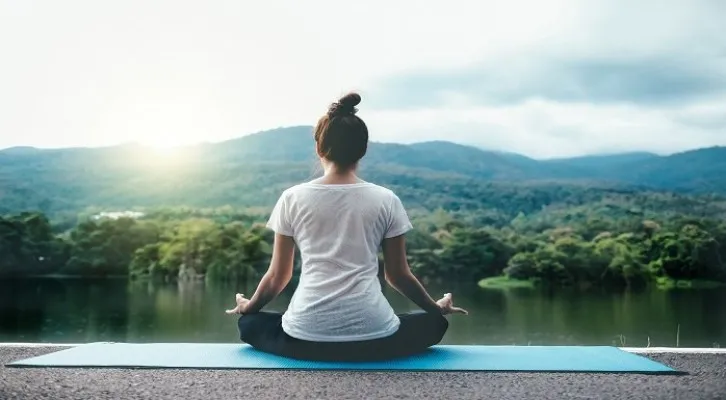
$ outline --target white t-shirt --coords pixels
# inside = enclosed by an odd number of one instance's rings
[[[396,237],[410,230],[412,226],[400,199],[390,190],[371,183],[364,182],[352,184],[332,184],[304,183],[287,189],[278,201],[266,226],[280,234],[293,237],[301,253],[302,263],[299,284],[282,319],[282,328],[288,335],[302,340],[317,341],[353,341],[374,339],[389,336],[397,331],[400,321],[383,294],[378,275],[378,250],[384,238]]]

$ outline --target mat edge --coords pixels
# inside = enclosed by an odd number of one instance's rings
[[[157,370],[161,369],[170,370],[238,370],[265,371],[321,371],[326,372],[337,371],[370,372],[402,372],[461,373],[532,373],[555,374],[559,373],[574,374],[616,374],[639,375],[688,375],[688,372],[673,369],[653,371],[629,370],[615,371],[593,370],[530,370],[488,369],[479,370],[471,369],[393,369],[361,368],[335,368],[273,367],[261,368],[239,367],[190,367],[111,365],[54,365],[54,366],[18,363],[12,363],[5,366],[12,368],[37,368],[60,369],[104,369]]]
[[[5,367],[20,368],[83,368],[94,369],[105,368],[128,369],[182,369],[205,370],[213,369],[224,370],[291,370],[350,371],[417,372],[499,372],[522,373],[588,373],[643,374],[654,375],[673,374],[680,375],[688,373],[677,370],[663,363],[651,359],[640,354],[630,352],[615,346],[567,346],[557,345],[543,346],[481,345],[437,345],[432,348],[490,347],[501,348],[551,348],[555,347],[570,348],[574,347],[592,349],[611,349],[645,359],[659,368],[650,371],[638,370],[578,370],[556,369],[549,370],[523,369],[506,370],[502,369],[422,369],[408,368],[404,369],[355,366],[345,366],[334,368],[325,366],[309,367],[261,367],[263,368],[226,366],[218,367],[185,366],[137,365],[126,365],[122,364],[110,365],[89,364],[69,365],[57,364],[53,365],[28,362],[48,355],[71,351],[76,347],[119,344],[124,345],[182,345],[186,344],[199,345],[219,345],[239,347],[252,347],[244,343],[137,343],[115,342],[92,342],[76,346],[67,346],[61,350],[20,360],[6,364]]]

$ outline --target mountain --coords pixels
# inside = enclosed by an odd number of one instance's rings
[[[726,185],[722,180],[726,175],[726,147],[707,148],[664,156],[646,152],[635,152],[543,160],[537,160],[519,154],[485,150],[470,146],[444,141],[427,141],[408,145],[392,143],[370,143],[368,152],[362,163],[363,168],[369,165],[392,165],[461,175],[480,179],[508,181],[513,180],[594,180],[624,183],[655,188],[703,192],[726,192]],[[265,131],[212,145],[208,150],[216,156],[227,155],[240,158],[246,162],[315,162],[311,126],[300,126]]]
[[[726,193],[726,147],[711,147],[679,153],[663,157],[653,157],[621,164],[613,168],[610,174],[625,182],[632,182],[646,185],[652,187],[687,192],[706,193],[710,192],[719,193]]]
[[[637,162],[659,158],[657,154],[646,152],[629,152],[625,153],[600,155],[592,155],[567,158],[562,158],[543,160],[542,162],[552,165],[572,166],[582,168],[609,168],[633,162]]]
[[[136,144],[97,148],[42,149],[16,148],[0,151],[0,213],[31,209],[38,209],[50,213],[76,212],[80,210],[184,205],[198,207],[214,207],[223,205],[268,207],[285,187],[310,179],[320,172],[315,155],[311,126],[297,126],[264,131],[227,141],[179,148],[173,154],[163,155]],[[570,189],[559,189],[565,185],[621,191],[653,189],[701,193],[726,193],[726,148],[716,147],[663,156],[646,153],[633,153],[542,161],[515,154],[490,151],[444,141],[433,141],[407,145],[372,142],[360,168],[364,178],[401,190],[403,198],[425,208],[445,207],[454,209],[482,207],[494,193],[505,193],[511,185],[533,185],[527,194],[512,192],[518,203],[535,210]],[[534,196],[541,200],[528,200],[528,196]]]
[[[235,139],[208,145],[205,149],[209,156],[218,157],[224,159],[233,159],[243,163],[256,162],[302,162],[313,161],[315,157],[312,127],[306,126],[279,128],[267,131],[258,132]]]
[[[528,165],[512,161],[494,152],[485,151],[469,146],[442,141],[432,141],[408,145],[393,143],[385,143],[371,142],[362,164],[364,168],[369,165],[394,165],[412,168],[420,168],[433,171],[454,173],[482,178],[507,178],[516,177],[522,179],[537,174],[536,163]],[[306,162],[315,163],[314,142],[312,135],[312,128],[307,126],[299,126],[260,132],[220,143],[214,144],[207,148],[209,155],[219,158],[234,158],[243,163],[278,162],[289,162],[293,163]]]

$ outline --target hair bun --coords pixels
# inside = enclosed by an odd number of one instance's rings
[[[361,101],[361,96],[356,93],[349,93],[342,97],[336,102],[331,105],[327,114],[331,117],[342,115],[355,115],[358,110],[355,106],[357,106]]]

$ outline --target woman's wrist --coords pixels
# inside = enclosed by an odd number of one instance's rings
[[[243,314],[249,314],[254,313],[259,311],[259,309],[257,310],[255,310],[255,308],[252,302],[253,301],[250,301],[242,307],[241,312]],[[260,308],[262,307],[257,307]]]
[[[444,312],[443,308],[438,304],[439,303],[434,302],[424,311],[435,314],[443,314]]]

